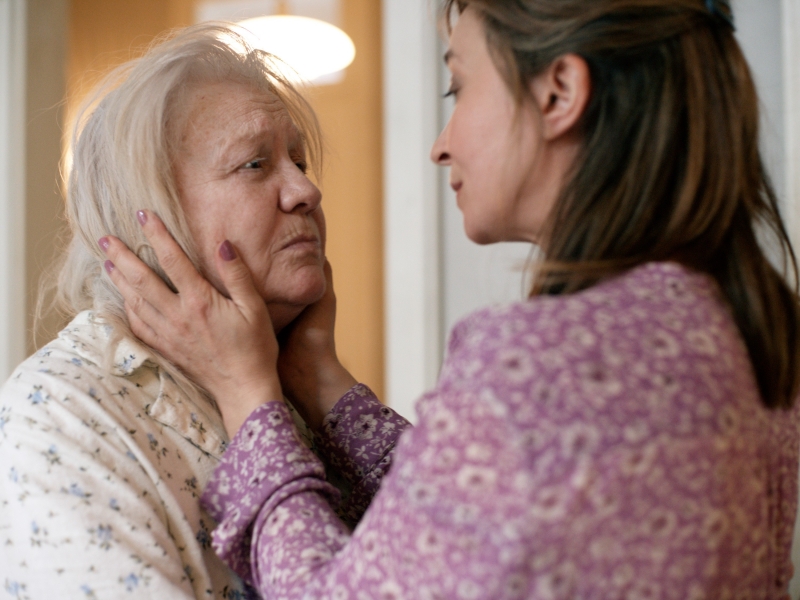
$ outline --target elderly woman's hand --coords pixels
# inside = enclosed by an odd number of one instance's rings
[[[125,308],[133,333],[182,369],[213,395],[222,414],[226,428],[231,438],[253,410],[263,403],[282,399],[282,392],[276,368],[278,345],[267,308],[255,288],[249,270],[228,241],[221,244],[216,259],[218,272],[231,297],[224,297],[200,275],[156,215],[140,210],[139,219],[162,267],[179,292],[174,294],[160,278],[119,240],[110,236],[102,238],[99,242],[109,259],[104,266],[125,300]]]

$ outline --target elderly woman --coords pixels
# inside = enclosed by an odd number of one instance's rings
[[[0,394],[0,562],[4,589],[16,598],[244,598],[247,586],[212,552],[210,533],[216,524],[199,505],[199,497],[228,443],[225,425],[201,378],[189,379],[157,352],[133,339],[122,299],[103,267],[105,233],[121,239],[155,270],[160,268],[139,223],[158,213],[194,265],[223,294],[229,294],[217,277],[215,261],[229,258],[235,245],[270,315],[252,326],[282,328],[325,293],[324,256],[325,229],[319,191],[306,175],[309,163],[318,166],[320,140],[314,113],[299,94],[281,77],[268,55],[220,40],[235,33],[218,26],[200,26],[186,30],[111,74],[85,106],[75,128],[67,205],[72,237],[57,283],[58,299],[75,318],[53,341],[18,367]]]

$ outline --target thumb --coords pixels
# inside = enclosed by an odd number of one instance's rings
[[[228,292],[232,301],[241,309],[246,309],[250,312],[264,306],[264,302],[256,289],[250,270],[241,258],[230,241],[226,240],[218,248],[217,269],[220,277]]]

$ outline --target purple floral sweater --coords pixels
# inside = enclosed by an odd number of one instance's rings
[[[574,295],[544,298],[476,312],[455,326],[438,386],[418,401],[419,425],[413,428],[360,385],[347,392],[326,418],[318,440],[320,453],[354,485],[341,513],[360,522],[352,533],[333,510],[339,493],[325,481],[323,465],[299,440],[284,404],[271,402],[254,411],[231,444],[202,498],[219,525],[212,537],[219,556],[268,598],[425,600],[434,599],[785,598],[791,571],[789,555],[797,501],[798,411],[768,411],[762,406],[747,351],[713,281],[673,263],[652,263]]]

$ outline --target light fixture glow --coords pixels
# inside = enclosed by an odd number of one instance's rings
[[[247,39],[255,48],[269,52],[277,56],[295,70],[302,79],[311,82],[342,70],[351,64],[355,56],[355,47],[349,36],[340,29],[329,23],[312,18],[289,15],[279,15],[250,18],[237,24],[251,34],[253,39]],[[293,73],[287,73],[287,78],[297,78]]]

